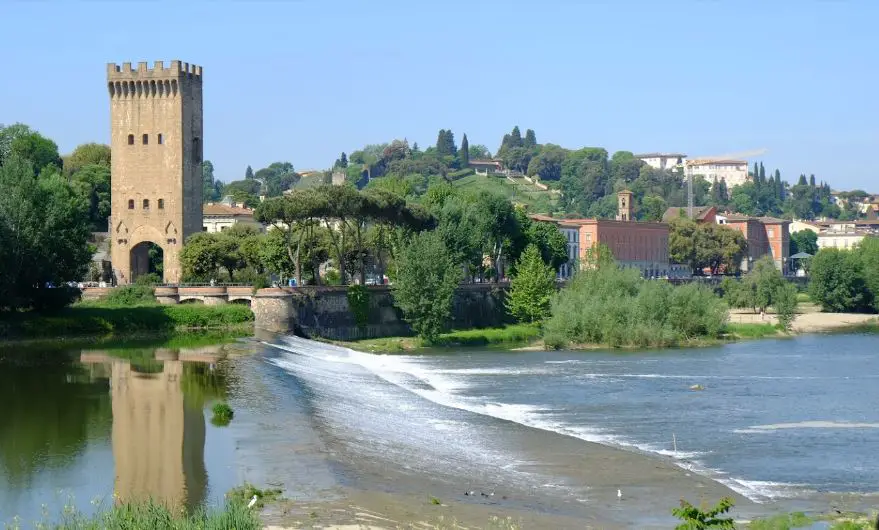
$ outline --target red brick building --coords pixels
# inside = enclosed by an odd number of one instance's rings
[[[561,267],[559,276],[563,278],[571,277],[586,258],[589,250],[601,244],[606,245],[611,251],[615,259],[621,266],[636,268],[646,277],[654,276],[661,277],[674,275],[669,262],[668,251],[669,228],[667,224],[635,222],[622,219],[632,219],[633,211],[630,192],[620,192],[618,220],[580,219],[558,219],[540,215],[530,216],[536,221],[551,222],[557,225],[568,242],[569,262]]]
[[[770,255],[781,273],[788,274],[790,265],[789,260],[790,237],[789,230],[790,221],[769,217],[751,217],[735,214],[718,217],[718,223],[740,231],[744,236],[747,242],[747,249],[741,265],[741,271],[749,271],[752,263],[766,255]]]

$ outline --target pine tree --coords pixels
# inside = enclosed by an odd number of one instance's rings
[[[445,129],[441,129],[438,133],[436,144],[436,148],[437,154],[441,156],[446,154],[448,154],[444,152],[445,146],[445,139],[446,133]]]
[[[518,126],[515,126],[512,131],[510,138],[509,147],[522,147],[523,142],[520,130]]]
[[[814,189],[816,186],[815,175],[813,174],[810,175],[809,184],[812,189]]]
[[[253,170],[252,169],[250,165],[248,165],[246,169],[245,175],[245,179],[248,180],[252,180],[254,176]]]
[[[414,153],[420,152],[420,150],[417,142],[414,142],[411,151]]]
[[[345,152],[342,152],[340,157],[339,166],[341,168],[347,168],[348,166],[348,161],[347,156]]]
[[[469,166],[469,142],[466,133],[464,133],[461,143],[460,154],[461,168],[464,169]]]
[[[537,246],[533,244],[529,244],[521,255],[516,267],[516,275],[511,281],[509,294],[506,300],[506,306],[510,314],[521,322],[539,322],[549,315],[551,298],[555,293],[555,274],[552,268],[544,262]]]
[[[801,174],[799,178],[798,185],[804,186],[802,185],[807,185],[807,180],[804,174]]]
[[[456,156],[457,152],[457,148],[455,143],[454,136],[452,130],[446,130],[446,146],[447,154],[452,156]]]
[[[537,144],[535,132],[531,129],[527,129],[525,137],[523,143],[523,147],[530,149],[536,147]]]

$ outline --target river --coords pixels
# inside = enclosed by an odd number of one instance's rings
[[[879,335],[854,334],[805,336],[696,349],[631,352],[503,352],[480,350],[410,355],[371,355],[291,337],[196,348],[138,348],[0,352],[0,393],[5,409],[0,418],[0,524],[18,514],[25,521],[40,520],[43,503],[62,506],[70,495],[85,512],[95,503],[111,503],[113,491],[125,498],[150,495],[190,507],[221,502],[225,492],[244,481],[282,486],[290,498],[309,501],[343,496],[345,487],[399,494],[415,493],[588,520],[596,514],[618,526],[665,527],[668,510],[681,495],[696,501],[732,490],[745,513],[795,509],[858,508],[869,506],[879,490],[879,355]],[[233,406],[236,418],[226,427],[212,425],[210,405],[223,399]],[[616,495],[618,488],[629,503],[623,507]]]

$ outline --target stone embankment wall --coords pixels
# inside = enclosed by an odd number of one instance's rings
[[[391,290],[386,286],[371,286],[367,288],[370,295],[367,323],[359,326],[348,304],[347,287],[326,287],[307,286],[295,288],[280,288],[262,289],[254,295],[251,306],[256,318],[256,328],[277,332],[293,332],[308,337],[320,337],[339,340],[351,340],[389,336],[409,335],[411,331],[403,319],[400,310],[394,306]],[[504,304],[507,285],[480,284],[460,286],[454,295],[451,328],[489,327],[501,325],[509,321]]]

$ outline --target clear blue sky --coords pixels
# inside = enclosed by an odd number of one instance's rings
[[[218,179],[240,180],[248,163],[257,169],[277,160],[289,160],[297,169],[328,168],[340,152],[403,137],[425,146],[434,143],[438,129],[448,128],[496,151],[502,136],[515,125],[536,130],[538,140],[568,147],[602,146],[611,151],[683,151],[692,157],[768,148],[762,159],[770,172],[778,166],[788,181],[809,172],[841,189],[859,187],[879,192],[875,155],[879,154],[879,1],[752,1],[452,1],[430,2],[304,0],[267,2],[1,2],[0,37],[4,50],[0,96],[0,123],[25,122],[57,141],[63,153],[87,141],[108,142],[109,116],[104,64],[179,59],[205,67],[205,156],[214,162]]]

